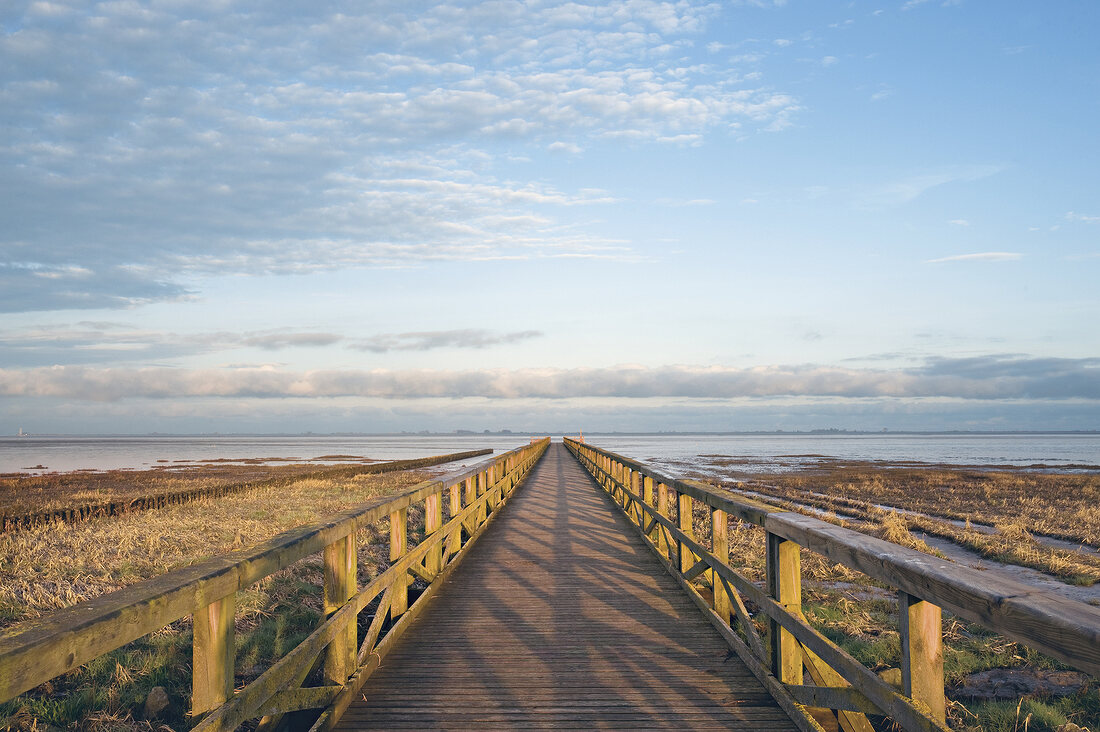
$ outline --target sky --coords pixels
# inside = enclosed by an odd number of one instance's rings
[[[1100,3],[954,0],[803,0],[550,2],[245,2],[234,0],[7,2],[0,6],[0,433],[374,432],[471,429],[628,431],[1100,429],[1100,45]]]

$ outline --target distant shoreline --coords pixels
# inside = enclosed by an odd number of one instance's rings
[[[145,438],[215,438],[222,437],[283,438],[386,437],[518,437],[575,435],[577,430],[523,431],[461,431],[443,432],[332,432],[272,433],[250,432],[153,433],[29,433],[0,435],[0,439],[49,438],[72,439]],[[934,436],[940,435],[949,436],[1074,435],[1100,436],[1100,430],[938,430],[868,430],[819,429],[813,430],[707,431],[663,431],[653,432],[585,431],[589,436],[638,437],[745,436]]]

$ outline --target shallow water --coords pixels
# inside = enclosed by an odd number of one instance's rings
[[[124,469],[150,469],[188,462],[248,460],[260,458],[294,458],[305,461],[325,456],[354,456],[378,460],[404,459],[489,448],[499,453],[529,443],[527,436],[478,436],[457,435],[440,437],[418,436],[258,436],[46,437],[0,438],[0,473]],[[320,464],[345,462],[341,460],[317,460]],[[286,464],[281,460],[272,464]]]
[[[848,460],[1024,467],[1041,464],[1063,469],[1073,465],[1100,466],[1100,434],[980,434],[885,434],[649,435],[596,435],[586,438],[593,444],[660,467],[685,463],[702,472],[733,467],[745,473],[788,471],[814,466],[824,458]],[[352,455],[374,459],[402,459],[482,448],[506,451],[527,443],[530,438],[524,435],[461,435],[331,436],[244,436],[236,435],[112,437],[0,437],[0,472],[68,471],[82,469],[142,469],[184,461],[296,457],[307,461],[325,455]]]

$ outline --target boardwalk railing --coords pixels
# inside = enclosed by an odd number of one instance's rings
[[[175,571],[49,615],[0,638],[0,702],[4,702],[59,675],[193,613],[194,619],[192,715],[203,717],[196,730],[232,730],[246,720],[262,717],[261,728],[272,728],[283,714],[304,710],[323,710],[313,728],[330,727],[405,628],[547,448],[548,437],[463,470],[419,484],[396,496],[381,498],[318,523],[282,533],[264,544]],[[234,694],[234,621],[236,592],[318,551],[323,552],[325,620],[307,638],[245,688]],[[391,566],[362,589],[357,589],[357,529],[389,518]],[[424,540],[410,550],[407,539],[409,506],[424,505]],[[372,619],[360,639],[357,616],[375,602]],[[302,687],[314,665],[322,665],[323,685]],[[409,585],[417,577],[429,585],[410,606]],[[449,521],[443,524],[443,500],[449,500]]]
[[[1100,609],[1014,582],[988,577],[985,573],[810,517],[740,497],[697,481],[671,479],[636,461],[566,437],[566,445],[608,493],[732,647],[785,707],[794,702],[811,716],[850,732],[871,732],[865,713],[886,715],[906,730],[946,730],[941,608],[1036,649],[1093,676],[1100,676]],[[807,623],[801,609],[800,548],[804,547],[898,589],[902,690],[893,687]],[[766,533],[766,592],[729,566],[728,521],[730,516],[763,528]],[[708,508],[711,519],[709,551],[696,536],[692,517],[697,503]],[[746,600],[767,618],[768,632],[761,639],[746,606]],[[821,728],[803,716],[810,729]],[[805,673],[814,684],[804,684]]]

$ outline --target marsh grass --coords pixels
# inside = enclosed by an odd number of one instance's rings
[[[1000,470],[980,471],[965,468],[929,467],[897,467],[860,464],[789,474],[768,475],[759,482],[795,489],[802,493],[815,492],[856,500],[863,504],[880,504],[937,517],[995,525],[1025,522],[1031,533],[1100,547],[1100,476],[1095,473],[1062,473]]]
[[[426,478],[423,472],[409,472],[359,476],[342,480],[305,479],[280,487],[266,486],[232,496],[73,524],[57,522],[0,536],[0,608],[6,632],[17,631],[19,622],[210,557],[262,542],[273,535],[410,486]],[[50,726],[78,731],[188,729],[192,627],[188,617],[101,657],[0,707],[0,728],[25,732]],[[321,619],[323,572],[320,555],[311,556],[237,593],[236,634],[237,648],[236,687],[243,687],[308,635]],[[389,566],[387,519],[358,531],[360,585],[365,584]],[[155,720],[142,720],[142,709],[149,691],[157,685],[167,690],[171,706]],[[410,540],[423,534],[423,511],[409,511]]]
[[[851,527],[930,554],[938,553],[912,534],[917,531],[946,539],[992,560],[1032,568],[1049,574],[1071,584],[1090,585],[1100,581],[1100,552],[1093,546],[1083,544],[1080,549],[1072,550],[1044,544],[1039,536],[1054,536],[1066,528],[1065,524],[1054,525],[1050,520],[1032,521],[1030,513],[1038,500],[1034,496],[1011,513],[1005,508],[978,514],[967,514],[961,526],[957,507],[965,503],[959,498],[966,490],[950,490],[939,484],[943,500],[938,513],[902,513],[884,508],[888,506],[906,511],[933,510],[922,500],[896,500],[891,484],[881,476],[866,480],[860,487],[848,482],[833,485],[809,484],[801,477],[777,476],[747,484],[732,485],[733,490],[746,488],[779,502],[785,507],[805,512],[805,506],[832,512],[837,516],[859,520]],[[1100,506],[1089,503],[1092,494],[1088,491],[1076,498],[1057,495],[1050,499],[1059,506],[1073,505],[1074,515],[1100,519]],[[870,498],[862,497],[872,488],[882,493]],[[1045,505],[1039,513],[1045,515],[1057,509]],[[843,524],[845,520],[813,514]],[[973,476],[964,473],[968,485],[973,484]],[[1035,487],[1029,479],[1021,485]],[[1080,487],[1078,480],[1068,485]],[[1046,491],[1053,495],[1056,488]],[[988,528],[980,530],[975,524]]]
[[[1100,730],[1100,693],[1094,685],[1077,694],[1064,697],[1031,697],[1009,701],[950,700],[951,691],[971,674],[992,669],[1028,668],[1050,670],[1069,669],[1055,660],[977,624],[967,623],[945,612],[943,622],[945,680],[949,696],[948,712],[950,728],[970,732],[1020,732],[1026,727],[1034,732],[1064,732],[1070,723],[1093,730]],[[868,668],[879,674],[899,673],[901,653],[896,590],[861,573],[808,550],[802,550],[803,611],[809,623]],[[733,518],[729,519],[730,566],[761,587],[766,586],[765,559],[765,533],[762,528]],[[912,536],[910,517],[880,510],[884,515],[876,531],[880,537],[920,549],[923,543]],[[710,547],[710,512],[697,508],[693,516],[694,532],[699,542]],[[883,717],[871,719],[878,730],[892,730],[892,723]],[[762,638],[767,629],[762,612],[753,619]],[[1004,536],[1018,541],[1023,538],[1018,529],[1007,528]],[[843,524],[844,520],[832,517],[834,523]]]
[[[185,469],[160,467],[144,470],[75,471],[63,473],[30,474],[22,473],[0,475],[0,515],[9,516],[46,512],[146,497],[153,495],[164,495],[279,478],[292,480],[297,475],[319,471],[319,466],[310,464],[269,465],[257,464],[213,464],[189,467]]]

